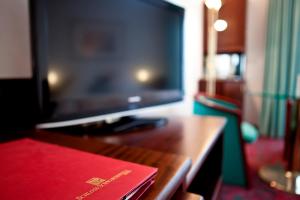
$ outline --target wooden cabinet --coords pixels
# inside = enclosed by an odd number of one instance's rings
[[[240,79],[229,79],[221,80],[223,79],[220,79],[216,80],[216,95],[221,95],[219,96],[227,97],[236,101],[239,102],[240,108],[242,111],[243,109],[244,89],[245,84],[244,80]],[[198,91],[201,92],[206,92],[206,81],[205,79],[201,79],[198,83]]]
[[[218,40],[217,53],[244,53],[245,49],[245,34],[246,4],[246,0],[222,0],[223,4],[219,12],[219,19],[223,19],[227,21],[228,25],[227,29],[222,32],[218,32]],[[204,19],[204,52],[207,52],[207,9],[205,6]]]

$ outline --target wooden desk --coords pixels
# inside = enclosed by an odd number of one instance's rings
[[[43,141],[73,148],[89,152],[108,156],[155,167],[159,169],[155,185],[147,192],[146,199],[166,199],[171,197],[179,199],[201,199],[200,195],[206,199],[216,199],[220,187],[221,179],[222,153],[222,134],[226,120],[222,118],[210,117],[191,116],[187,117],[170,119],[166,127],[115,134],[99,134],[97,135],[86,132],[84,132],[76,137],[66,134],[42,131],[39,130],[21,135],[21,137],[29,137]],[[18,137],[13,136],[14,140]],[[193,192],[199,195],[192,194]]]
[[[143,199],[155,199],[162,200],[171,198],[175,193],[180,196],[180,199],[200,199],[200,196],[198,196],[184,192],[180,186],[181,186],[191,165],[191,159],[185,156],[163,153],[145,149],[132,147],[108,144],[98,141],[86,138],[82,138],[65,135],[63,134],[51,133],[43,131],[38,131],[40,132],[27,134],[28,136],[34,139],[50,143],[61,145],[97,154],[105,155],[111,157],[158,168],[158,172],[155,183],[150,190],[146,192]]]
[[[206,199],[214,199],[220,188],[221,180],[222,154],[222,133],[226,120],[222,118],[210,117],[191,116],[187,117],[170,119],[166,127],[115,134],[92,134],[88,131],[83,133],[83,137],[89,140],[95,140],[107,143],[139,147],[172,154],[188,156],[192,159],[192,165],[184,181],[184,188],[193,193],[200,194]]]

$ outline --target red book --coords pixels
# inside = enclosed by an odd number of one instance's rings
[[[0,199],[10,200],[19,199],[27,200],[68,199],[74,199],[78,200],[85,199],[103,199],[107,200],[122,199],[137,199],[147,189],[153,184],[157,169],[150,167],[110,158],[63,147],[27,139],[23,139],[16,141],[0,144]]]

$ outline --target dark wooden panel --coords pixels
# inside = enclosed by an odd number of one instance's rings
[[[297,108],[298,108],[297,112],[297,116],[295,120],[297,120],[296,134],[295,138],[295,142],[293,150],[293,157],[292,168],[290,168],[294,171],[296,171],[300,172],[300,100],[297,100]]]
[[[286,170],[292,170],[293,151],[293,146],[294,148],[296,134],[292,123],[293,118],[295,117],[293,112],[293,108],[296,107],[296,104],[294,100],[290,99],[289,98],[286,102],[286,110],[285,129],[284,146],[283,159],[287,161],[287,165]]]
[[[223,4],[219,12],[219,18],[228,21],[228,26],[226,30],[222,32],[218,32],[218,40],[217,53],[245,53],[245,30],[246,8],[246,0],[222,0]],[[207,9],[205,6],[204,19],[204,49],[207,53]]]

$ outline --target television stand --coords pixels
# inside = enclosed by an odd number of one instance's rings
[[[62,132],[73,134],[81,135],[90,134],[95,135],[117,133],[122,132],[126,132],[134,130],[138,130],[146,128],[155,128],[162,127],[166,125],[168,121],[166,118],[141,118],[133,116],[128,116],[126,117],[122,117],[116,121],[115,121],[111,123],[104,121],[86,124],[78,125],[74,126],[49,129],[49,131]]]
[[[165,126],[167,123],[167,119],[165,118],[140,118],[132,116],[128,116],[130,117],[123,117],[118,120],[118,121],[111,123],[103,122],[101,129],[102,127],[105,131],[106,132],[123,132],[141,128],[156,128]]]

